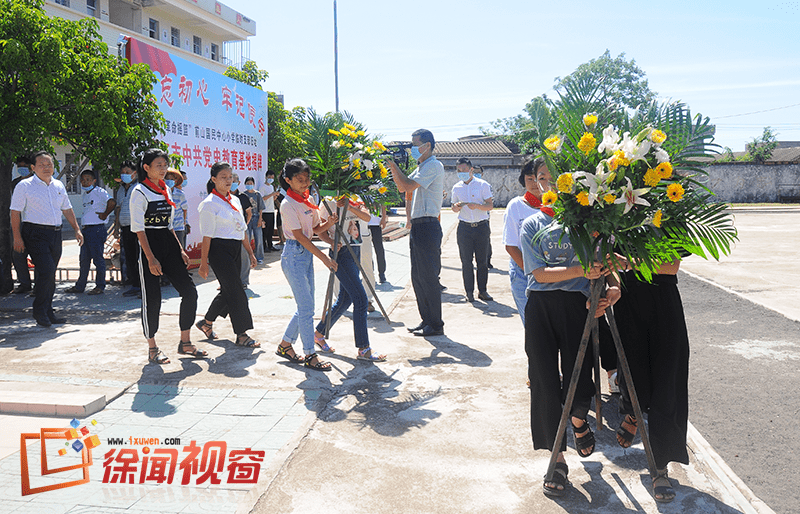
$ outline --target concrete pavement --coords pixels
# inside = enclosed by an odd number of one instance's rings
[[[598,433],[598,452],[583,460],[571,449],[567,456],[573,488],[565,499],[554,501],[543,496],[541,485],[549,454],[531,450],[522,326],[514,311],[507,278],[507,258],[501,244],[501,210],[492,214],[494,258],[489,288],[495,302],[464,302],[452,213],[444,212],[443,268],[445,336],[419,339],[404,330],[419,321],[412,292],[408,292],[408,238],[386,244],[389,285],[379,286],[379,295],[393,322],[387,324],[375,312],[369,317],[372,347],[390,355],[387,363],[371,364],[355,361],[351,321],[344,317],[332,330],[330,342],[337,350],[332,373],[308,372],[273,355],[295,303],[279,269],[278,254],[268,254],[266,266],[250,274],[255,335],[263,347],[254,351],[234,346],[228,321],[217,323],[218,341],[197,343],[211,354],[203,361],[176,358],[178,298],[166,287],[159,343],[173,363],[165,366],[148,365],[138,317],[138,300],[123,298],[115,286],[99,297],[59,295],[56,304],[71,323],[53,330],[36,327],[23,307],[31,301],[12,296],[0,299],[0,382],[6,390],[28,391],[31,385],[52,384],[53,392],[67,392],[72,387],[97,387],[110,397],[117,388],[124,392],[98,413],[87,416],[103,443],[96,449],[90,484],[22,497],[19,486],[19,433],[55,424],[59,420],[8,414],[0,416],[12,444],[0,447],[0,512],[106,512],[107,507],[116,512],[476,512],[769,512],[696,431],[690,431],[691,465],[670,467],[679,498],[664,507],[653,502],[641,442],[626,451],[617,446],[611,427],[617,427],[616,401],[604,393],[606,429]],[[180,445],[225,440],[229,448],[265,451],[257,485],[226,484],[227,471],[219,485],[102,484],[103,458],[109,438],[154,436],[180,439]],[[197,279],[201,314],[215,293],[215,282]],[[327,275],[321,265],[316,269],[317,313],[321,308]]]

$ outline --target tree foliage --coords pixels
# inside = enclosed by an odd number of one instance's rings
[[[10,263],[9,213],[12,164],[18,156],[39,149],[51,149],[54,143],[67,145],[83,158],[82,166],[90,162],[108,182],[121,161],[131,158],[132,154],[144,148],[154,146],[167,147],[155,139],[158,133],[163,132],[164,119],[151,92],[156,78],[146,65],[130,65],[123,59],[110,55],[99,34],[97,23],[92,17],[76,21],[48,17],[43,8],[43,0],[3,0],[0,4],[0,259]],[[10,269],[4,269],[3,289],[10,286]]]
[[[777,147],[777,134],[773,133],[770,127],[765,127],[761,136],[754,138],[747,146],[747,152],[743,160],[759,163],[763,163],[770,159],[774,151]]]
[[[296,157],[302,157],[305,143],[302,135],[304,118],[306,113],[303,107],[295,107],[292,111],[288,110],[278,101],[275,93],[269,91],[268,108],[268,161],[270,169],[279,174],[286,160]]]
[[[255,61],[251,60],[247,60],[243,65],[241,69],[233,66],[229,66],[224,73],[225,76],[249,85],[263,91],[261,83],[269,77],[268,71],[259,69]]]

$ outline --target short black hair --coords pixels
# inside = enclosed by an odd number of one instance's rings
[[[524,163],[521,169],[521,172],[518,179],[520,184],[525,188],[525,175],[536,175],[538,171],[542,166],[546,164],[545,158],[541,156],[534,159],[530,159]]]
[[[431,143],[431,152],[435,147],[435,140],[432,132],[426,129],[419,129],[412,133],[412,137],[419,137],[420,141],[424,144],[425,143]]]
[[[94,170],[92,169],[87,169],[89,168],[85,169],[80,173],[80,177],[83,177],[84,175],[88,175],[92,176],[95,180],[97,180],[97,176]]]
[[[267,170],[265,177],[266,176],[273,175],[273,176],[275,175],[274,171],[270,170]]]
[[[17,165],[24,164],[24,165],[29,167],[32,163],[30,157],[27,155],[23,155],[18,158],[15,162]]]
[[[210,173],[211,177],[217,177],[218,173],[224,169],[228,169],[232,170],[231,166],[228,162],[222,161],[217,161],[212,165],[210,169]],[[210,178],[207,183],[207,192],[210,194],[216,186]]]
[[[247,176],[244,182],[246,185],[248,181],[255,183],[255,181],[254,177],[250,176]]]
[[[472,167],[472,163],[471,162],[468,158],[464,157],[458,158],[457,165],[466,164]]]
[[[55,164],[55,160],[53,156],[50,152],[46,151],[38,151],[31,155],[29,161],[31,165],[35,165],[39,156],[48,156]]]
[[[125,169],[123,168],[128,168],[135,171],[137,170],[137,167],[135,163],[131,160],[124,160],[120,166],[120,170]]]

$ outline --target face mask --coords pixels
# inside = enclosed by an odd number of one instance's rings
[[[254,190],[254,184],[246,184],[245,187],[247,191],[251,191]]]
[[[132,182],[132,175],[130,174],[121,174],[121,179],[123,183],[128,184]]]
[[[28,175],[29,171],[29,168],[27,167],[17,167],[17,171],[19,175],[20,176],[24,176]]]
[[[231,191],[234,191],[238,189],[239,185],[238,181],[231,184]]]
[[[88,193],[89,192],[96,187],[93,185],[91,186],[82,186],[82,189],[83,191]]]
[[[172,188],[175,186],[175,181],[173,180],[165,180],[167,187]]]
[[[181,187],[185,187],[188,183],[188,179],[184,178],[182,183],[181,186]]]
[[[274,179],[273,178],[269,178],[267,179],[266,179],[268,184],[272,184],[274,181]]]
[[[470,179],[470,175],[469,172],[457,172],[458,178],[462,181],[466,182]]]
[[[482,173],[473,173],[473,177],[479,179],[482,177]]]
[[[416,160],[417,160],[421,157],[421,153],[419,149],[419,146],[412,146],[410,150],[411,154],[412,157]]]

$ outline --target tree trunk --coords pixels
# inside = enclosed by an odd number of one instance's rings
[[[0,259],[2,262],[2,276],[0,276],[0,294],[5,294],[9,292],[13,289],[13,282],[11,270],[12,266],[12,251],[10,217],[11,189],[11,174],[13,166],[13,162],[9,159],[0,161]]]

